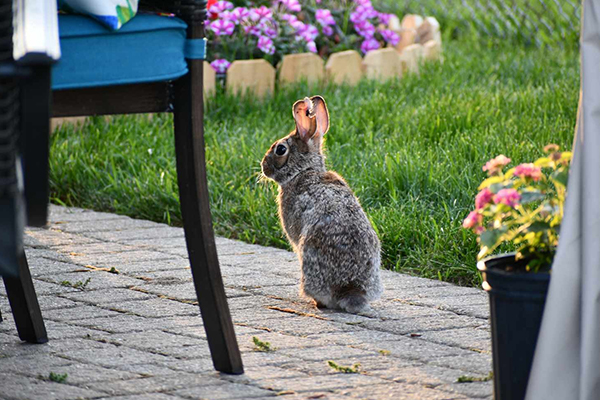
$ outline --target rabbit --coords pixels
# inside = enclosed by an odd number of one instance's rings
[[[292,109],[297,129],[288,135],[272,144],[261,163],[263,175],[279,184],[278,202],[280,220],[286,235],[301,263],[301,294],[314,300],[317,306],[343,310],[350,313],[358,313],[370,310],[369,302],[379,298],[383,291],[380,275],[381,249],[378,237],[355,195],[343,178],[335,172],[327,170],[322,149],[323,139],[329,128],[329,115],[325,101],[320,95],[296,101]]]

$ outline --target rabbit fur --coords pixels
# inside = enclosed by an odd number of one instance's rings
[[[369,302],[380,297],[383,290],[380,278],[380,242],[369,220],[349,186],[340,175],[326,169],[322,148],[323,138],[329,127],[329,116],[324,99],[318,95],[295,102],[292,112],[296,123],[296,130],[274,143],[264,157],[261,164],[263,175],[279,183],[279,193],[278,197],[279,215],[283,228],[301,263],[301,293],[315,300],[319,307],[339,308],[351,313],[363,312],[369,309]]]

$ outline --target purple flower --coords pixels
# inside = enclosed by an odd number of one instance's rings
[[[323,26],[322,29],[323,34],[327,36],[329,36],[333,35],[334,31],[334,29],[330,26]]]
[[[359,5],[350,16],[350,21],[355,24],[359,22],[366,21],[367,19],[374,18],[378,16],[378,12],[373,8],[371,4],[366,5]]]
[[[366,38],[361,45],[361,51],[366,54],[368,51],[375,50],[380,48],[380,44],[376,39],[372,38]]]
[[[258,48],[263,52],[267,54],[274,54],[275,50],[275,47],[272,40],[268,37],[264,36],[261,36],[258,41]]]
[[[222,1],[219,1],[210,7],[209,12],[213,14],[219,15],[221,12],[232,9],[234,8],[234,4],[228,1]]]
[[[230,36],[233,32],[235,27],[234,23],[228,20],[214,20],[210,25],[210,29],[218,36],[225,35]]]
[[[219,14],[219,18],[221,19],[230,21],[237,25],[239,22],[239,20],[235,14],[231,11],[224,11]]]
[[[216,72],[221,74],[226,72],[229,67],[231,63],[225,59],[217,59],[210,63],[211,66]]]
[[[273,11],[264,5],[258,8],[254,8],[250,9],[250,18],[254,21],[258,21],[264,19],[271,20],[273,15]]]
[[[315,26],[308,24],[304,24],[304,25],[297,33],[300,38],[307,42],[314,41],[318,36],[318,30]]]
[[[326,9],[318,9],[316,12],[315,16],[320,25],[324,27],[327,26],[335,25],[336,23],[332,15],[331,16],[331,11]]]
[[[388,29],[387,29],[379,31],[381,35],[385,41],[393,46],[395,46],[399,43],[400,39],[399,35],[393,31]]]
[[[358,5],[368,6],[372,6],[371,1],[372,0],[355,0],[354,2]]]
[[[276,28],[272,23],[265,20],[263,20],[256,26],[261,30],[259,31],[263,33],[267,36],[272,39],[276,37],[278,33]],[[257,35],[255,36],[259,36],[261,35]]]
[[[248,18],[250,14],[250,12],[247,8],[243,7],[237,7],[230,13],[236,18],[237,22],[235,23],[238,23]]]
[[[372,38],[374,36],[375,32],[375,27],[369,22],[365,20],[358,23],[354,26],[355,29],[358,34],[366,39]]]
[[[382,13],[378,13],[379,22],[387,26],[389,23],[390,19],[392,16],[392,14]]]
[[[247,35],[249,34],[254,36],[259,37],[262,35],[262,31],[258,26],[252,25],[247,25],[243,27],[245,34]]]
[[[316,44],[314,41],[311,41],[306,44],[306,46],[307,50],[313,53],[317,53],[317,49]]]
[[[278,2],[285,6],[287,9],[293,12],[300,12],[301,10],[301,6],[298,0],[279,0]]]

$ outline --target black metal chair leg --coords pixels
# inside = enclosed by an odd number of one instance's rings
[[[20,339],[32,343],[46,343],[48,340],[46,331],[41,312],[26,259],[25,253],[21,252],[19,259],[19,272],[18,277],[3,277],[6,290],[12,310],[13,315]]]
[[[48,169],[49,141],[51,109],[51,94],[50,83],[51,69],[49,65],[31,66],[31,75],[21,83],[21,150],[23,162],[26,214],[27,226],[43,226],[47,224],[49,190]]]
[[[227,302],[218,261],[211,216],[206,174],[203,129],[202,60],[188,62],[189,73],[175,82],[174,127],[180,200],[187,246],[196,291],[215,369],[224,373],[237,374],[243,373],[243,366]]]

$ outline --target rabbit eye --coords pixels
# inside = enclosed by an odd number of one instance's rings
[[[282,144],[280,144],[276,147],[275,154],[279,156],[283,156],[287,151],[287,147]]]

